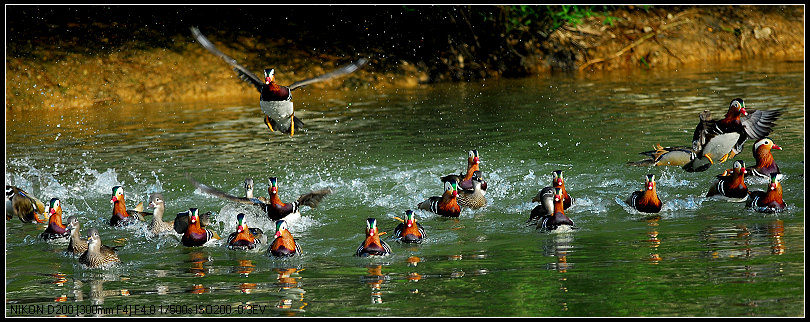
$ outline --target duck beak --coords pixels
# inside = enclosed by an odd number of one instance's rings
[[[272,193],[275,194],[277,193],[277,187],[272,187],[271,190]]]
[[[118,200],[116,196],[112,196],[111,200],[111,204],[112,203],[118,202],[116,201]]]
[[[473,162],[477,164],[478,162],[479,164],[479,157],[475,156],[473,160],[475,161]]]
[[[55,208],[51,208],[50,210],[49,208],[49,213],[53,215],[54,214],[56,213],[56,209]]]
[[[652,190],[654,186],[654,183],[653,182],[649,182],[647,185],[647,189],[650,190]]]
[[[412,220],[408,220],[407,222],[406,220],[406,225],[407,227],[411,227],[413,226],[413,222]]]
[[[742,107],[740,110],[741,114],[745,116],[747,116],[748,113],[747,112],[745,109],[745,107]]]
[[[772,149],[781,150],[783,149],[777,145],[774,144],[772,147]]]
[[[240,226],[237,226],[237,233],[240,233],[244,231],[244,229],[242,225],[238,225]]]
[[[455,190],[453,192],[452,191],[453,197],[457,197],[458,196],[458,192]]]

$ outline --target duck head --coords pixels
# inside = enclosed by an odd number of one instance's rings
[[[199,220],[198,208],[189,208],[189,219],[191,224],[197,223]]]
[[[252,178],[246,178],[244,182],[244,186],[246,193],[246,194],[249,198],[253,196],[254,182]]]
[[[413,211],[409,209],[405,211],[405,225],[409,228],[415,225],[416,225],[416,218]]]
[[[753,147],[754,153],[756,153],[760,148],[770,150],[774,149],[778,150],[782,150],[782,148],[774,143],[772,139],[771,139],[767,137],[764,138],[759,140],[755,143]]]
[[[781,178],[782,180],[783,175],[779,173],[771,173],[770,178],[769,191],[774,191],[781,190],[780,184]]]
[[[458,190],[457,192],[458,186],[458,181],[454,179],[451,179],[445,182],[445,190],[444,195],[452,195],[453,198],[456,198],[458,195]]]
[[[277,238],[281,237],[283,232],[288,230],[288,226],[285,220],[278,220],[276,223],[276,230],[275,237]]]
[[[747,172],[744,161],[740,160],[736,160],[733,166],[733,172],[737,175],[746,174]]]
[[[275,82],[274,71],[275,70],[271,68],[269,69],[265,69],[264,72],[265,79],[265,83],[269,85],[270,84]]]
[[[563,172],[562,170],[556,170],[552,172],[553,177],[552,180],[552,186],[555,187],[563,187],[564,185]]]
[[[745,104],[742,98],[736,98],[731,101],[726,117],[727,116],[737,116],[741,114],[742,115],[747,116],[747,112],[745,109]]]
[[[52,198],[46,206],[46,212],[49,213],[49,216],[53,216],[54,214],[58,214],[61,219],[62,212],[61,203],[61,201],[57,198]]]
[[[164,199],[161,193],[152,193],[154,194],[150,195],[149,201],[148,208],[155,208],[160,206],[161,208],[164,204]]]
[[[247,230],[248,227],[247,226],[244,219],[245,219],[245,214],[243,213],[239,213],[237,216],[237,225],[236,230],[237,228],[237,233],[242,233],[242,232]]]
[[[655,180],[655,175],[653,174],[647,174],[646,177],[645,186],[645,190],[655,190],[656,183]]]
[[[375,218],[368,218],[367,221],[366,236],[368,237],[372,237],[378,234],[378,230],[376,220]]]
[[[270,195],[274,195],[277,194],[278,190],[277,178],[275,177],[270,177],[269,179],[269,183],[270,185],[268,189]]]
[[[122,186],[114,186],[112,189],[112,194],[111,203],[115,203],[120,201],[123,202],[124,200],[124,191]]]
[[[478,164],[480,161],[479,155],[477,150],[473,149],[475,150],[470,150],[468,153],[468,166],[472,166],[474,164]]]

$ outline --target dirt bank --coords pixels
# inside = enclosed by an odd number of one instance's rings
[[[246,30],[236,33],[200,27],[214,43],[245,66],[258,73],[265,67],[275,67],[279,72],[278,81],[289,83],[317,75],[361,57],[369,57],[369,65],[350,76],[311,86],[320,88],[341,89],[360,87],[384,88],[417,86],[426,82],[494,77],[541,75],[557,71],[575,71],[581,73],[638,68],[653,69],[675,68],[686,65],[745,59],[804,60],[804,14],[802,6],[693,6],[687,7],[657,6],[641,9],[628,6],[611,11],[612,25],[605,23],[605,16],[592,16],[575,25],[569,23],[555,30],[542,43],[510,39],[522,71],[511,73],[508,67],[495,68],[497,61],[478,61],[463,50],[440,53],[431,58],[410,57],[388,54],[385,48],[370,46],[351,54],[344,50],[315,49],[297,45],[293,35],[267,41],[259,30]],[[100,34],[92,45],[75,36],[71,38],[28,35],[7,39],[6,76],[6,108],[83,108],[116,103],[138,103],[237,99],[256,96],[256,91],[239,80],[228,65],[206,51],[193,41],[190,32],[162,33],[159,29],[151,31],[161,35],[160,44],[125,42]],[[121,28],[114,23],[74,23],[55,27],[77,34]],[[465,44],[453,48],[470,47]]]

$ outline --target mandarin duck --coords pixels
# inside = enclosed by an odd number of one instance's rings
[[[278,185],[276,177],[270,177],[268,192],[270,196],[268,205],[265,209],[269,218],[273,220],[278,220],[286,218],[291,215],[294,215],[290,218],[294,218],[300,216],[299,209],[300,206],[307,206],[311,208],[315,208],[325,196],[331,193],[331,189],[327,188],[311,191],[300,196],[296,201],[289,203],[283,203],[278,195]]]
[[[774,143],[772,139],[767,137],[757,141],[753,147],[753,153],[756,163],[756,164],[753,168],[749,168],[753,176],[766,178],[770,178],[770,174],[775,173],[780,173],[779,167],[775,161],[771,152],[772,149],[781,150],[783,149]]]
[[[415,214],[411,209],[405,211],[405,217],[404,221],[396,226],[393,233],[395,239],[407,243],[421,243],[426,236],[423,226],[417,222]]]
[[[644,189],[637,191],[633,191],[630,196],[626,201],[628,205],[641,212],[650,213],[658,213],[662,207],[662,203],[657,195],[656,188],[655,177],[652,173],[645,176],[645,182]]]
[[[66,226],[62,222],[62,212],[61,201],[57,198],[52,198],[49,202],[46,208],[50,215],[48,225],[45,230],[45,231],[40,234],[40,239],[52,242],[68,242],[70,237],[70,232]]]
[[[286,218],[290,215],[294,215],[288,219],[300,216],[299,207],[304,206],[315,208],[325,196],[331,193],[331,189],[327,188],[311,191],[300,196],[295,202],[289,203],[283,203],[278,196],[278,185],[276,177],[269,177],[270,186],[268,187],[269,198],[243,197],[237,197],[201,183],[192,178],[190,175],[186,175],[192,184],[203,192],[219,198],[239,203],[258,206],[267,214],[270,219],[275,220]]]
[[[536,196],[532,198],[531,202],[537,202],[541,203],[533,209],[527,222],[532,222],[543,216],[552,214],[554,205],[553,204],[555,193],[555,188],[560,188],[563,195],[563,205],[565,210],[573,204],[573,200],[567,192],[563,176],[563,170],[556,170],[552,172],[552,186],[547,186],[540,190]]]
[[[79,257],[79,262],[90,268],[97,268],[120,262],[120,260],[114,248],[103,245],[97,229],[94,228],[89,230],[88,234],[89,236],[87,240],[88,246],[87,250]]]
[[[299,244],[295,240],[293,236],[289,231],[287,223],[285,220],[278,220],[276,223],[276,229],[275,238],[267,251],[271,256],[280,257],[289,257],[298,255],[301,256],[301,249]]]
[[[139,203],[134,209],[127,209],[124,196],[124,191],[122,186],[114,186],[112,189],[112,197],[110,202],[113,204],[113,214],[109,221],[109,225],[114,226],[125,226],[141,221],[145,221],[144,216],[153,215],[150,213],[143,212],[143,202]]]
[[[638,153],[647,156],[647,159],[633,162],[627,162],[627,165],[638,166],[684,166],[697,156],[691,147],[682,146],[664,147],[657,143],[653,150]]]
[[[748,188],[745,183],[744,176],[747,172],[744,161],[740,160],[735,161],[732,169],[727,170],[722,174],[717,176],[717,179],[711,187],[705,197],[709,197],[719,195],[726,197],[739,202],[744,201],[748,195]]]
[[[173,230],[173,222],[169,221],[170,222],[163,221],[163,217],[165,210],[165,202],[162,194],[158,193],[154,193],[150,195],[149,201],[148,208],[153,208],[153,216],[151,221],[148,225],[149,232],[155,236],[159,235],[164,232],[171,231]]]
[[[698,172],[706,170],[714,164],[714,160],[732,150],[734,146],[740,137],[740,133],[734,132],[719,134],[714,134],[711,130],[714,126],[710,110],[705,110],[699,114],[700,120],[694,132],[692,146],[692,150],[695,154],[695,157],[690,156],[690,160],[681,167],[688,172]]]
[[[227,241],[227,246],[229,249],[240,250],[249,250],[253,249],[257,246],[266,243],[267,237],[260,228],[251,228],[247,226],[244,213],[239,213],[237,216],[237,221],[236,232],[229,234]]]
[[[6,185],[6,219],[9,220],[15,216],[17,216],[23,223],[44,223],[47,218],[45,208],[45,204],[34,196],[15,186]],[[40,219],[40,215],[45,218]]]
[[[551,230],[555,230],[564,226],[571,228],[576,228],[572,220],[564,214],[564,198],[563,189],[555,186],[553,196],[553,210],[541,216],[537,224],[537,229]]]
[[[747,208],[751,208],[758,212],[763,212],[767,213],[780,212],[786,208],[786,204],[783,199],[781,182],[783,175],[779,173],[771,173],[768,189],[766,192],[762,191],[751,191],[746,206]]]
[[[473,189],[469,190],[465,189],[459,189],[458,194],[457,201],[460,207],[464,207],[472,209],[476,209],[481,208],[485,206],[487,202],[485,197],[485,193],[482,188],[484,182],[481,176],[481,171],[475,171],[471,180],[473,185]]]
[[[458,175],[453,174],[441,177],[441,181],[445,182],[452,178],[456,180],[458,183],[459,188],[467,190],[474,190],[472,179],[473,174],[477,171],[480,171],[480,158],[479,154],[477,150],[469,150],[468,153],[467,164],[467,168],[466,173],[462,173]],[[482,183],[482,191],[485,195],[486,191],[487,185],[484,180]]]
[[[721,134],[737,133],[739,134],[731,149],[719,151],[718,154],[708,154],[704,152],[703,155],[708,157],[708,161],[712,164],[717,161],[721,163],[734,157],[741,152],[745,141],[749,139],[758,140],[767,137],[771,132],[775,122],[782,113],[780,110],[756,110],[746,111],[743,99],[739,98],[735,98],[731,102],[724,118],[717,121],[711,120],[710,114],[706,110],[707,117],[701,117],[701,121],[698,125],[693,136],[693,150],[698,151],[705,150],[704,146],[717,139],[730,140],[731,137],[718,138]],[[700,167],[693,167],[696,169]]]
[[[271,131],[279,131],[286,134],[294,135],[295,128],[303,127],[303,122],[294,115],[291,92],[295,89],[310,84],[345,75],[354,72],[365,64],[367,60],[362,58],[355,62],[328,73],[312,78],[296,82],[289,86],[281,86],[275,82],[274,69],[264,69],[264,81],[236,61],[219,50],[201,33],[197,27],[191,27],[192,33],[197,41],[207,50],[220,57],[234,69],[240,79],[253,85],[260,93],[260,106],[265,115],[264,122]]]
[[[193,247],[202,246],[210,241],[221,239],[214,231],[205,228],[209,223],[211,212],[207,212],[202,219],[197,208],[189,208],[189,210],[185,212],[177,214],[174,223],[174,230],[178,233],[183,234],[181,242],[184,246]]]
[[[445,190],[442,196],[433,196],[422,202],[417,205],[418,209],[432,212],[444,217],[459,217],[461,210],[457,200],[458,195],[457,188],[457,181],[453,178],[444,179],[445,185]]]
[[[355,255],[363,257],[366,256],[386,256],[392,253],[388,244],[384,241],[380,239],[380,234],[378,230],[375,218],[368,218],[367,221],[366,236],[364,240],[357,249]]]
[[[67,251],[69,253],[76,256],[80,256],[86,251],[88,247],[88,243],[86,239],[81,238],[80,231],[81,224],[76,216],[70,216],[67,220],[68,226],[70,230],[70,239]]]

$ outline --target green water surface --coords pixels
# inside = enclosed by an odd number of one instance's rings
[[[256,97],[242,101],[99,106],[85,109],[6,110],[6,183],[19,186],[42,199],[61,198],[65,217],[78,215],[84,232],[97,227],[105,244],[118,245],[122,265],[103,270],[85,268],[58,247],[36,240],[44,226],[6,220],[6,316],[440,316],[804,316],[804,62],[755,62],[678,70],[583,76],[558,75],[528,79],[428,85],[405,89],[371,88],[332,92],[311,88],[299,89],[293,101],[307,127],[293,137],[270,133],[262,123]],[[770,137],[784,150],[773,152],[781,169],[787,210],[775,216],[745,210],[743,204],[703,198],[715,176],[732,165],[728,162],[699,173],[687,173],[677,167],[642,168],[626,166],[655,145],[689,145],[700,112],[707,108],[720,118],[733,98],[744,97],[747,109],[780,109],[784,111]],[[232,194],[243,195],[242,180],[254,177],[257,195],[266,195],[267,177],[278,177],[281,199],[291,201],[309,190],[328,187],[333,191],[316,209],[305,208],[289,228],[305,252],[301,258],[273,259],[260,252],[234,252],[220,245],[186,248],[174,236],[147,237],[145,225],[126,228],[109,228],[111,187],[122,184],[130,208],[156,191],[166,196],[166,220],[191,207],[214,212],[213,229],[223,238],[235,230],[237,213],[248,213],[248,224],[272,235],[275,226],[257,210],[201,194],[184,178],[183,173]],[[386,258],[359,258],[352,255],[364,238],[365,218],[375,217],[388,238],[406,209],[444,190],[438,177],[464,170],[468,150],[479,150],[482,172],[488,184],[488,207],[464,211],[457,220],[416,211],[429,236],[420,246],[390,242],[394,254]],[[534,206],[529,200],[551,181],[552,170],[564,170],[568,192],[577,200],[566,213],[581,229],[568,233],[544,233],[524,224]],[[649,219],[622,204],[632,191],[641,189],[646,173],[655,173],[664,206],[659,219]],[[753,166],[750,141],[738,158]],[[749,180],[749,188],[764,190],[765,181]]]

